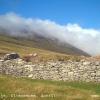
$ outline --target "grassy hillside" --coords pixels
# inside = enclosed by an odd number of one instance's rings
[[[0,75],[0,100],[100,100],[100,98],[95,96],[97,96],[100,95],[100,84],[86,83],[69,82],[62,82],[52,81],[36,80],[29,79],[23,78],[17,78],[9,76]]]
[[[55,51],[46,50],[39,48],[38,44],[37,43],[37,42],[25,39],[17,38],[8,36],[0,35],[0,56],[4,55],[4,54],[12,52],[16,52],[20,54],[21,56],[21,57],[28,54],[33,53],[37,53],[39,58],[40,59],[45,60],[49,60],[53,59],[54,60],[58,59],[59,61],[59,59],[62,60],[62,59],[66,60],[70,59],[75,60],[79,60],[81,57],[74,55],[71,56],[66,54],[54,52]]]
[[[0,54],[1,56],[7,53],[13,52],[17,52],[18,53],[22,56],[32,53],[36,53],[41,57],[45,57],[43,58],[47,57],[46,58],[52,57],[52,58],[56,56],[57,55],[61,55],[62,57],[63,54],[58,53],[47,50],[42,50],[44,49],[35,48],[34,45],[33,47],[34,43],[33,41],[26,40],[22,39],[24,40],[19,39],[18,41],[18,39],[6,36],[0,35]]]
[[[32,39],[34,40],[31,40],[23,38],[17,38],[8,36],[0,35],[0,53],[4,53],[14,51],[18,52],[23,55],[24,54],[26,54],[32,52],[36,52],[40,53],[40,52],[44,54],[50,53],[53,54],[51,53],[55,54],[52,52],[56,52],[58,54],[57,52],[60,52],[66,54],[79,55],[77,54],[87,55],[87,54],[82,52],[82,51],[77,49],[73,47],[68,44],[67,47],[63,45],[62,46],[56,43],[51,41],[51,40],[43,38],[39,38],[37,37]]]

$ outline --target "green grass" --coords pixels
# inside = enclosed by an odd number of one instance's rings
[[[85,83],[79,82],[81,83],[77,82],[62,82],[46,80],[35,80],[24,78],[17,78],[9,76],[1,75],[0,76],[0,100],[100,100],[100,98],[94,98],[90,96],[93,95],[100,95],[100,84],[94,83]],[[24,97],[26,96],[34,96],[32,97]],[[12,94],[12,98],[11,96]],[[6,97],[3,97],[4,96]],[[20,97],[21,96],[23,97]]]

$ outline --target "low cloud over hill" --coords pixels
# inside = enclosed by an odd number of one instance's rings
[[[80,25],[76,24],[72,24],[70,23],[65,25],[61,25],[49,20],[36,19],[32,18],[25,18],[21,16],[14,13],[8,13],[4,15],[0,15],[0,31],[8,34],[8,33],[12,35],[19,36],[31,36],[29,37],[36,35],[42,36],[46,38],[56,39],[62,42],[71,44],[72,45],[82,50],[83,50],[88,53],[94,55],[99,55],[100,53],[100,30],[92,29],[82,28]]]

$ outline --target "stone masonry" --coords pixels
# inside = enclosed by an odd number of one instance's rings
[[[72,61],[68,60],[70,61],[54,61],[42,62],[34,64],[33,64],[30,62],[26,62],[19,58],[17,59],[9,60],[3,61],[5,60],[0,60],[0,73],[3,74],[12,75],[18,77],[28,77],[34,79],[38,79],[51,80],[55,80],[72,81],[76,81],[93,82],[100,82],[100,61],[89,61],[81,60],[80,62]]]

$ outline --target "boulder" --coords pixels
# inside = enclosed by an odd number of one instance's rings
[[[4,56],[4,60],[8,60],[20,58],[19,54],[15,53],[9,53],[11,54],[7,54]]]
[[[34,61],[36,57],[37,59],[38,54],[36,53],[32,53],[34,54],[30,54],[23,56],[23,58],[22,59],[27,62],[31,62],[34,58]]]

